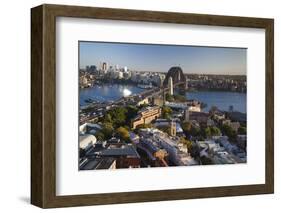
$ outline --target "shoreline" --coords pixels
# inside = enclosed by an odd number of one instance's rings
[[[81,90],[93,88],[97,86],[99,86],[101,87],[105,85],[106,86],[120,85],[123,86],[134,86],[141,89],[146,90],[151,89],[152,88],[147,88],[139,87],[137,83],[129,82],[124,83],[118,82],[112,82],[114,83],[106,82],[102,82],[104,83],[99,83],[92,86],[86,87],[83,88],[79,87],[79,90]],[[227,92],[234,93],[247,94],[247,91],[243,92],[239,91],[235,91],[224,89],[201,89],[195,88],[189,89],[189,88],[184,92]]]

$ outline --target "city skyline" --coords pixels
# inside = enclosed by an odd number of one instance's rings
[[[94,65],[99,66],[101,62],[106,62],[110,65],[119,65],[120,68],[126,66],[131,70],[142,71],[167,72],[170,67],[175,66],[181,66],[185,74],[203,74],[234,75],[246,75],[246,67],[247,65],[246,60],[247,48],[211,47],[191,46],[148,44],[114,43],[102,42],[83,42],[79,42],[79,64],[82,69],[89,65]]]

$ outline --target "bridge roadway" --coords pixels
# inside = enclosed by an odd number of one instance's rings
[[[156,88],[148,90],[146,90],[140,93],[133,95],[125,97],[123,97],[116,101],[116,102],[121,101],[125,99],[130,100],[133,98],[140,97],[140,95],[142,99],[146,98],[150,98],[164,94],[163,93],[163,89],[165,93],[166,92],[170,89],[167,87],[164,88]],[[182,85],[186,84],[182,82],[178,82],[173,85],[174,88],[181,85]]]
[[[91,107],[90,107],[92,112],[94,112],[101,108],[106,108],[102,111],[105,112],[107,111],[106,107],[108,107],[110,109],[115,106],[118,105],[127,105],[129,101],[133,100],[136,98],[142,97],[141,98],[141,99],[150,98],[156,97],[162,95],[164,89],[164,92],[167,92],[169,88],[167,87],[163,88],[156,88],[148,90],[144,90],[143,92],[125,97],[123,97],[113,102],[106,104],[99,104],[95,106]],[[88,121],[90,121],[98,118],[102,116],[100,115],[91,115],[87,117],[80,120],[80,124],[82,124]],[[182,82],[178,82],[173,85],[173,87],[176,87],[181,85],[185,83]],[[85,111],[88,109],[85,109],[81,111]]]

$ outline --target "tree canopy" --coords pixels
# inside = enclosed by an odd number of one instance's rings
[[[168,119],[170,118],[172,111],[172,109],[170,107],[166,106],[165,106],[162,108],[162,112],[163,118]]]
[[[184,102],[186,101],[186,97],[183,95],[178,94],[172,95],[168,93],[165,95],[166,100],[170,102],[176,101],[177,102]]]
[[[116,132],[119,137],[126,142],[129,142],[130,141],[130,137],[129,132],[126,128],[122,127],[118,127],[120,128],[117,128]]]
[[[128,125],[129,127],[131,119],[133,119],[137,114],[139,109],[137,107],[130,105],[129,106],[123,107],[117,107],[106,112],[106,113],[103,120],[104,123],[111,123],[114,128],[118,128],[120,126]]]
[[[247,130],[246,127],[242,127],[242,126],[238,128],[238,134],[245,135],[247,134]]]
[[[237,135],[234,129],[228,125],[226,124],[222,126],[222,130],[225,135],[229,137],[229,139],[233,140],[235,139]]]
[[[95,138],[96,137],[98,141],[103,141],[105,138],[104,133],[103,135],[102,131],[99,131],[95,134]]]
[[[185,102],[186,101],[186,97],[182,95],[178,94],[175,94],[174,96],[174,100],[178,102]]]
[[[191,136],[199,136],[201,131],[200,128],[192,125],[191,122],[183,122],[182,125],[181,124],[183,130],[186,135]]]
[[[192,146],[192,142],[183,137],[181,137],[179,141],[179,143],[180,143],[186,146],[189,151],[191,150]]]
[[[204,129],[204,136],[208,138],[209,137],[213,136],[217,136],[221,135],[221,133],[220,129],[214,126],[210,126],[212,127],[208,127]]]
[[[103,123],[103,127],[101,131],[103,133],[104,137],[104,139],[110,139],[112,136],[114,128],[113,127],[112,123],[108,122],[104,122],[106,123]]]
[[[165,95],[165,97],[166,101],[171,102],[175,101],[174,100],[174,99],[173,95],[172,95],[168,93]]]

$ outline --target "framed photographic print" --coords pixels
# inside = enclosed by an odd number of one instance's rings
[[[274,19],[192,14],[58,5],[42,5],[31,9],[31,95],[32,117],[31,136],[31,203],[43,208],[170,200],[274,193],[274,61]]]

